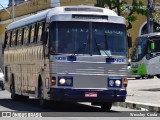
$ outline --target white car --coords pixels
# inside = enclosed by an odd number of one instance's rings
[[[5,83],[4,79],[4,75],[2,69],[0,67],[0,87],[3,91],[4,89],[4,81]]]

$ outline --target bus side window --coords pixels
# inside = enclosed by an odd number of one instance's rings
[[[7,37],[6,42],[6,46],[9,47],[10,37],[10,32],[7,32]]]
[[[11,46],[15,46],[16,44],[16,30],[15,30],[13,31],[12,32],[11,45]]]
[[[37,42],[41,41],[42,32],[44,29],[44,22],[40,23],[38,25],[38,31]]]
[[[28,26],[24,28],[24,36],[23,39],[24,37],[23,41],[25,45],[26,44],[28,43],[29,35],[29,27]]]
[[[18,31],[17,44],[18,45],[22,45],[22,29],[19,29]]]
[[[34,43],[36,40],[36,24],[35,24],[31,26],[30,31],[30,43]]]

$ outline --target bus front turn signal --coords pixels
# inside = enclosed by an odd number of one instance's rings
[[[123,86],[126,88],[128,84],[128,79],[126,77],[123,82]]]

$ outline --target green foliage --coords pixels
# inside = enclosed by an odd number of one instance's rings
[[[117,12],[119,16],[120,15],[125,14],[127,22],[128,22],[129,26],[130,27],[126,27],[129,29],[132,28],[132,24],[131,23],[135,22],[137,20],[137,16],[136,18],[135,14],[139,14],[147,16],[148,12],[148,8],[145,6],[141,0],[132,0],[132,5],[128,5],[126,1],[128,0],[104,0],[102,1],[103,5],[100,6],[102,7],[107,6],[110,8],[108,9],[113,9],[117,8]],[[98,1],[100,0],[96,0]]]
[[[131,16],[127,16],[126,19],[129,23],[131,23],[137,20],[137,17],[133,15]]]

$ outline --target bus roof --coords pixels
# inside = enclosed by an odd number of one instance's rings
[[[112,16],[114,17],[114,21],[119,22],[119,21],[123,23],[125,20],[124,18],[117,15],[117,13],[109,9],[97,7],[91,6],[86,6],[82,5],[80,6],[72,6],[58,7],[52,8],[38,13],[22,19],[14,22],[10,24],[6,27],[6,30],[12,30],[12,29],[21,27],[25,25],[31,24],[42,20],[45,20],[49,22],[52,16],[61,15],[73,14],[86,15],[91,15],[108,16],[108,17]],[[66,19],[67,21],[67,17],[63,18],[62,17],[58,17],[56,18],[60,18],[64,21]],[[122,19],[118,20],[120,19],[117,19],[117,17]]]

